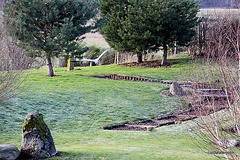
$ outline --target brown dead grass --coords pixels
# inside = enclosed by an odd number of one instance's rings
[[[88,33],[84,35],[85,38],[86,36],[85,41],[98,42],[107,43],[103,37],[100,33],[96,32],[97,33]]]

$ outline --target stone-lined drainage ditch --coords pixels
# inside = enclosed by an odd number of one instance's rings
[[[123,75],[117,74],[110,74],[108,75],[100,75],[90,76],[92,77],[106,79],[118,80],[133,81],[149,82],[156,82],[166,84],[171,84],[175,81],[167,80],[161,80],[149,78],[138,77],[134,76]],[[192,83],[190,82],[179,82],[178,80],[178,84],[186,86],[191,86]]]
[[[115,125],[104,126],[103,129],[106,130],[121,130],[138,131],[151,131],[158,127],[170,125],[174,124],[178,124],[184,121],[191,120],[197,118],[197,116],[193,115],[169,115],[167,116],[159,117],[155,119],[149,120],[141,120],[136,122],[123,124]]]
[[[168,113],[160,115],[156,118],[149,120],[140,120],[135,122],[122,124],[103,126],[102,129],[107,130],[119,130],[140,131],[151,131],[158,127],[170,125],[178,124],[185,121],[192,120],[198,117],[193,109],[189,108],[191,109],[181,110],[176,111],[173,113]],[[227,97],[228,96],[224,95],[222,88],[211,89],[213,88],[208,88],[205,86],[200,87],[202,88],[195,88],[195,90],[202,92],[201,97],[203,97],[203,101],[208,100],[206,101],[213,99],[218,101],[221,102],[215,111],[215,112],[224,109],[224,105],[222,104],[221,104],[223,99],[227,100],[226,99]],[[150,82],[154,82],[161,83],[169,85],[173,83],[175,81],[165,80],[158,80],[156,79],[139,77],[131,76],[116,74],[111,74],[109,75],[99,75],[93,76],[91,77],[99,78],[117,80],[133,81]],[[178,82],[180,81],[176,82],[181,86],[183,87],[194,88],[194,84],[190,82]],[[214,111],[213,110],[209,108],[210,109],[206,109],[202,112],[209,114],[213,113]]]
[[[192,120],[198,117],[195,112],[194,110],[190,109],[182,111],[176,111],[173,113],[168,113],[160,115],[156,118],[149,120],[140,120],[135,122],[122,124],[112,125],[103,126],[102,129],[107,130],[119,130],[138,131],[152,131],[157,128],[159,127],[177,124],[179,124],[185,121]],[[214,111],[211,109],[207,109],[202,111],[202,113],[198,113],[203,115],[206,114],[211,114],[214,112],[220,111],[221,110],[225,108],[223,107],[219,107],[214,110]]]

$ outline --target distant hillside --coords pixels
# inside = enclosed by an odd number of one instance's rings
[[[201,8],[238,8],[235,6],[239,6],[240,4],[240,0],[202,0],[201,4]]]

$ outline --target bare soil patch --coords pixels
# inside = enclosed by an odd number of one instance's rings
[[[225,109],[220,107],[214,111],[212,109],[206,108],[202,110],[196,110],[192,108],[188,109],[180,110],[175,111],[170,113],[162,114],[155,118],[150,120],[141,120],[134,122],[127,123],[125,124],[121,124],[106,126],[103,127],[104,130],[118,130],[137,131],[151,131],[159,127],[177,124],[183,123],[181,122],[192,120],[196,118],[200,115],[213,114],[211,113],[219,111],[223,109]]]
[[[223,129],[220,130],[222,131],[233,134],[236,133],[237,133],[237,128],[235,127],[231,128]]]
[[[141,63],[134,62],[126,63],[118,64],[121,65],[122,65],[130,67],[141,67],[139,66],[144,67],[154,68],[159,67],[170,67],[175,64],[177,64],[177,62],[167,62],[167,63],[166,65],[162,65],[160,61],[156,60],[154,61],[145,61]]]
[[[52,76],[46,75],[43,76],[50,77],[57,77],[62,75],[54,75]]]

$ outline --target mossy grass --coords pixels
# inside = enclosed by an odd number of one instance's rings
[[[186,56],[168,60],[181,62],[169,68],[163,67],[156,68],[128,67],[117,65],[98,66],[77,68],[73,71],[67,73],[66,68],[55,68],[55,74],[60,76],[50,77],[45,76],[47,70],[29,70],[30,75],[27,79],[25,83],[31,86],[17,97],[1,104],[0,119],[0,143],[6,143],[15,145],[20,147],[21,143],[21,131],[25,116],[29,113],[38,111],[43,114],[44,120],[50,129],[58,151],[62,152],[60,157],[56,157],[50,158],[55,160],[78,159],[108,159],[112,160],[121,159],[136,159],[140,160],[153,159],[215,159],[212,155],[204,154],[198,147],[194,146],[190,137],[188,136],[189,122],[176,125],[158,128],[152,132],[122,131],[105,131],[101,129],[102,126],[122,123],[154,118],[160,114],[172,111],[181,107],[182,103],[177,97],[165,97],[159,93],[164,89],[166,89],[166,85],[159,83],[124,81],[120,81],[105,79],[96,79],[91,75],[121,74],[151,78],[172,80],[176,80],[181,73],[186,72],[189,64]]]

